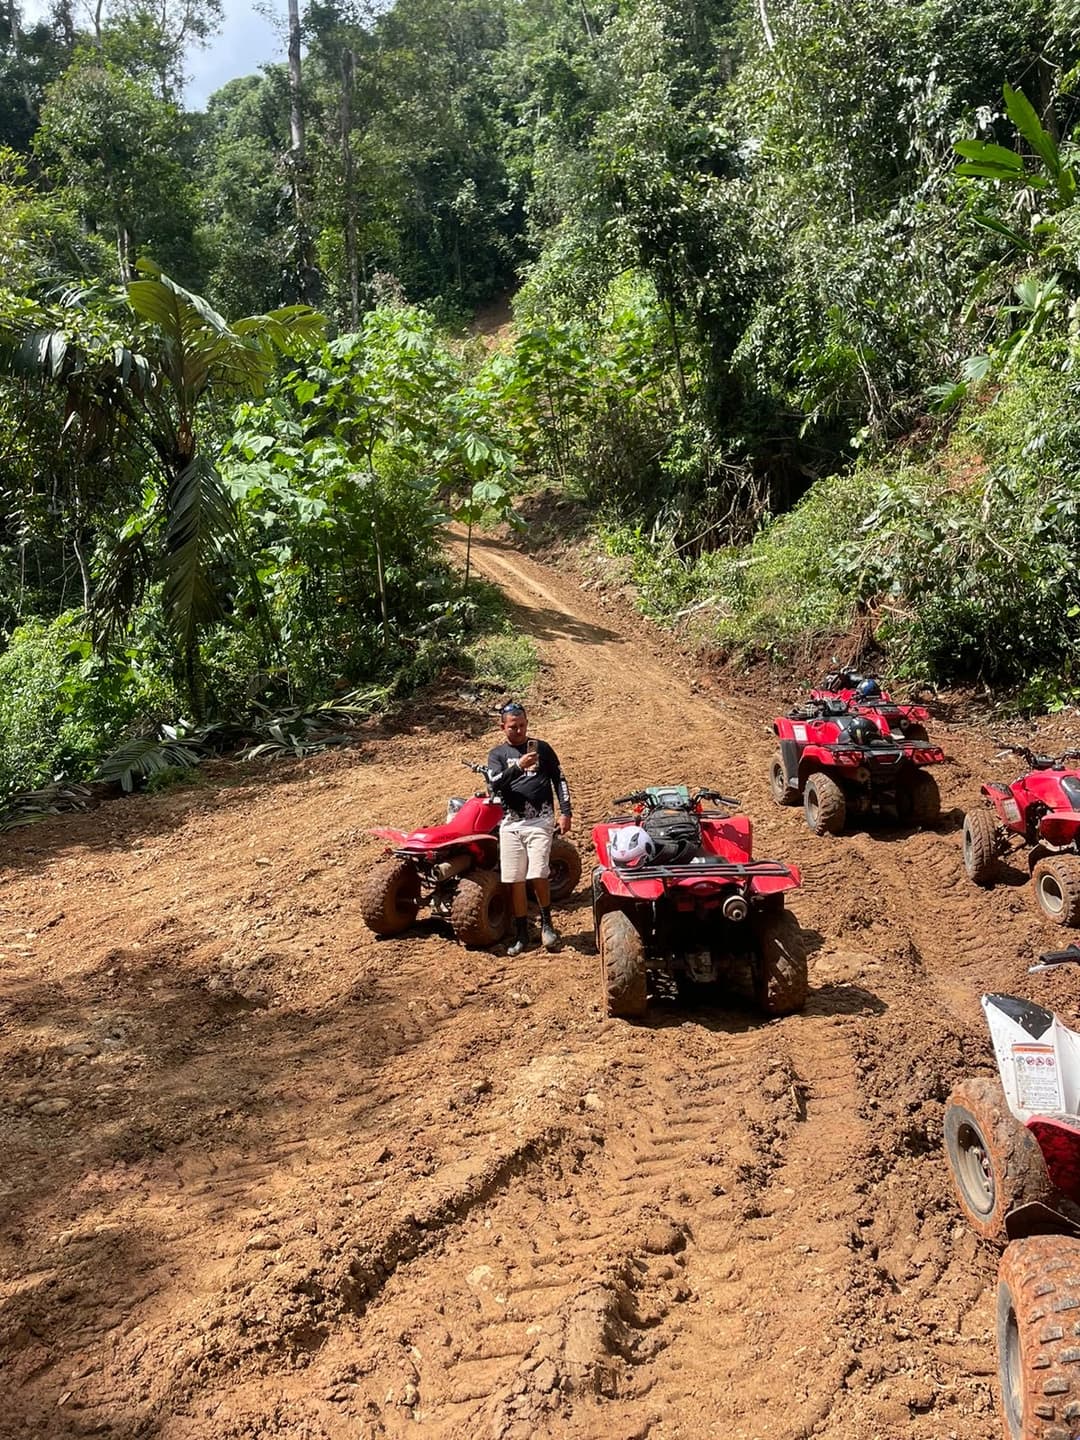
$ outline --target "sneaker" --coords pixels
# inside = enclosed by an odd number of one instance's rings
[[[551,921],[543,922],[541,936],[543,947],[549,951],[555,951],[559,946],[560,942],[560,938]]]

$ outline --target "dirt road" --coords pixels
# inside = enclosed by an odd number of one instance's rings
[[[6,1381],[0,1435],[198,1437],[534,1437],[762,1440],[993,1437],[992,1255],[959,1221],[938,1153],[943,1099],[958,1073],[988,1065],[976,998],[981,988],[1030,988],[1027,961],[1056,938],[1020,887],[977,893],[961,873],[955,819],[933,834],[878,829],[819,840],[767,798],[768,704],[703,691],[654,637],[598,608],[573,582],[492,540],[474,549],[474,564],[506,590],[545,662],[534,721],[562,755],[574,788],[578,843],[625,789],[660,779],[707,783],[740,796],[757,822],[757,850],[804,867],[796,914],[815,938],[807,1012],[767,1024],[731,1002],[695,1012],[664,1001],[638,1026],[601,1019],[588,902],[582,893],[562,919],[566,945],[557,957],[463,952],[434,926],[377,942],[357,919],[358,876],[377,851],[367,826],[433,819],[492,740],[491,721],[464,700],[347,752],[272,769],[223,767],[194,788],[125,801],[7,837],[0,870],[0,1365]],[[946,809],[971,801],[990,746],[957,726],[942,735],[956,761],[942,775]],[[1068,981],[1050,977],[1038,997],[1070,1010]]]

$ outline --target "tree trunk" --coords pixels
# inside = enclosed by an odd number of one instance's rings
[[[288,63],[289,76],[291,141],[288,163],[293,198],[296,232],[295,258],[298,296],[302,302],[314,305],[318,303],[321,286],[307,222],[306,203],[306,148],[302,80],[299,0],[288,0],[289,28]]]
[[[133,240],[130,232],[122,220],[118,220],[116,224],[118,265],[121,284],[125,285],[133,279],[135,274],[134,267],[132,262]]]
[[[665,305],[673,347],[673,354],[675,359],[677,380],[680,396],[684,409],[689,408],[689,399],[682,356],[681,347],[678,334],[676,305],[674,299],[669,296],[665,300]]]
[[[775,39],[771,28],[766,5],[766,0],[757,0],[759,16],[764,36],[768,49],[772,52],[775,48]]]
[[[355,78],[355,53],[351,50],[344,50],[341,60],[341,86],[340,131],[342,178],[344,209],[344,235],[348,288],[350,323],[353,330],[359,327],[359,272],[356,206],[353,184],[354,176],[354,163],[351,142],[352,119],[351,110],[352,91]]]
[[[9,13],[11,38],[13,55],[17,63],[21,58],[20,48],[21,36],[18,11],[16,0],[10,0],[10,9]],[[29,84],[24,82],[20,86],[23,104],[29,120],[34,123],[37,119],[35,112],[32,92]]]
[[[288,0],[289,32],[288,59],[290,102],[290,118],[292,162],[298,168],[302,166],[305,158],[305,141],[302,99],[301,35],[298,0]]]

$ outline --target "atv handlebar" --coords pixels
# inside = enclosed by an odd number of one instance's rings
[[[738,800],[724,795],[714,790],[702,788],[693,793],[689,799],[689,808],[696,808],[703,800],[731,807],[738,806]],[[640,790],[621,797],[615,797],[612,802],[614,805],[637,804],[648,806],[655,805],[655,798],[646,790]]]
[[[1000,753],[1013,753],[1022,757],[1032,770],[1054,770],[1063,768],[1070,760],[1080,759],[1080,750],[1068,750],[1056,756],[1051,756],[1035,752],[1026,746],[1001,741],[995,737],[990,737],[999,748]]]
[[[1060,951],[1047,952],[1041,955],[1038,962],[1030,966],[1028,973],[1035,973],[1055,968],[1060,965],[1072,963],[1080,963],[1080,946],[1074,944]]]
[[[850,667],[840,667],[827,673],[824,678],[824,688],[831,690],[854,689],[867,677],[860,672]]]

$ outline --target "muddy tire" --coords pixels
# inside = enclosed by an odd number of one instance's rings
[[[1005,1440],[1064,1440],[1077,1434],[1080,1423],[1080,1368],[1077,1364],[1077,1339],[1071,1319],[1080,1307],[1080,1241],[1059,1235],[1037,1235],[1010,1243],[999,1264],[996,1320],[1000,1388]]]
[[[915,724],[909,726],[904,733],[906,741],[918,744],[929,742],[929,735],[925,727],[921,724]]]
[[[791,806],[799,803],[799,794],[788,786],[784,767],[780,751],[775,751],[770,761],[769,778],[770,791],[775,804],[782,806]]]
[[[1041,1152],[1033,1136],[1010,1112],[999,1080],[975,1076],[959,1084],[949,1097],[944,1116],[944,1144],[955,1190],[966,1219],[979,1234],[992,1241],[1005,1239],[1005,1218],[1010,1211],[1029,1202],[1050,1203],[1054,1193]]]
[[[757,962],[754,968],[754,991],[757,1004],[765,1014],[772,1016],[785,1015],[802,1009],[807,998],[808,982],[806,949],[801,929],[789,913],[763,915],[756,928]]]
[[[809,827],[815,835],[838,834],[843,830],[846,819],[846,798],[841,787],[827,775],[821,772],[815,772],[808,777],[804,785],[803,798],[804,816]]]
[[[990,886],[996,873],[999,847],[999,830],[996,818],[990,810],[984,808],[967,812],[964,816],[962,838],[964,867],[970,879],[977,885]]]
[[[940,820],[941,808],[940,790],[934,777],[924,771],[916,771],[908,788],[908,807],[911,823],[925,827],[934,825]]]
[[[582,871],[582,863],[580,854],[574,844],[561,835],[557,835],[553,838],[550,855],[550,874],[549,879],[551,900],[556,903],[561,902],[573,892],[580,880]]]
[[[644,948],[641,936],[627,915],[619,910],[602,915],[599,928],[599,945],[604,1008],[609,1017],[635,1018],[645,1014],[647,1005],[646,972]]]
[[[364,922],[375,934],[387,936],[400,933],[415,921],[419,908],[421,889],[419,874],[410,860],[395,858],[382,861],[370,870],[361,883],[359,895],[361,916]]]
[[[456,938],[467,947],[488,948],[503,938],[508,926],[511,910],[509,893],[494,870],[481,870],[471,872],[460,879],[451,905],[450,919]]]
[[[1037,903],[1047,918],[1057,924],[1074,928],[1080,926],[1080,856],[1064,854],[1045,857],[1034,866],[1033,881]]]

